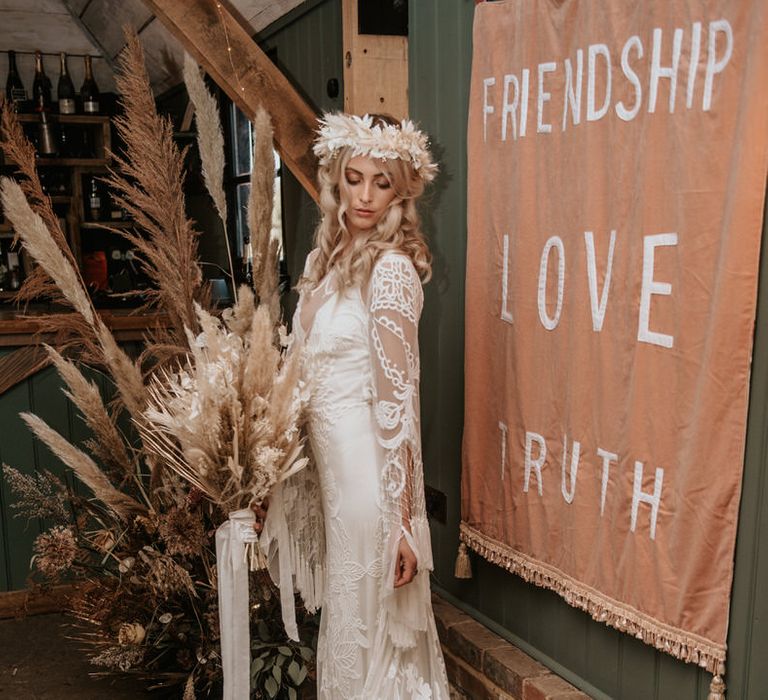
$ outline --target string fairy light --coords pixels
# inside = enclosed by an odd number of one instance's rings
[[[240,92],[244,93],[245,89],[241,82],[239,73],[235,67],[232,56],[232,46],[230,41],[230,37],[223,11],[223,4],[217,0],[214,0],[216,8],[224,34],[225,42],[227,46],[227,53],[232,72]]]

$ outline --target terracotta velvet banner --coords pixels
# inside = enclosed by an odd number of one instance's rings
[[[762,0],[647,0],[642,3],[508,0],[481,4],[476,9],[468,137],[469,168],[468,253],[466,309],[466,401],[462,488],[462,539],[478,553],[533,582],[557,591],[571,604],[674,655],[716,671],[724,661],[743,458],[761,228],[768,156],[768,4]]]

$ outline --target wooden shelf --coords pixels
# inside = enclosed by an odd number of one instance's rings
[[[80,223],[80,229],[93,229],[116,228],[130,228],[134,226],[134,222],[128,221],[107,221],[91,222],[85,221]]]
[[[35,163],[39,166],[59,166],[63,167],[80,166],[105,166],[108,164],[108,160],[104,158],[38,158]]]
[[[107,115],[66,115],[54,113],[49,113],[49,118],[60,123],[67,124],[101,124],[108,123],[110,119]],[[16,115],[19,122],[26,123],[33,123],[41,121],[39,113],[20,113]]]

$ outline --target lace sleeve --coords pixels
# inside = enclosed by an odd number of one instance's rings
[[[429,571],[433,568],[431,546],[425,508],[419,413],[419,385],[420,367],[418,341],[418,325],[423,303],[421,283],[410,259],[404,255],[389,253],[378,260],[372,274],[368,295],[369,323],[375,394],[374,408],[378,441],[385,453],[385,461],[381,476],[381,493],[385,545],[384,570],[393,572],[382,579],[384,603],[388,603],[393,641],[400,646],[410,646],[413,640],[412,631],[423,630],[426,623],[425,603],[429,602]],[[418,559],[418,573],[415,581],[399,589],[393,588],[397,547],[401,537],[405,537]]]

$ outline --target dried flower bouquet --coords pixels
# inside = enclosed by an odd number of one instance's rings
[[[201,695],[221,697],[222,663],[215,533],[227,524],[227,516],[263,499],[273,485],[303,466],[298,425],[302,408],[296,358],[286,352],[284,332],[279,326],[275,241],[270,240],[273,167],[271,126],[265,112],[257,114],[249,222],[257,254],[254,261],[255,291],[241,288],[234,308],[217,317],[211,310],[197,259],[197,233],[186,212],[182,185],[185,153],[174,144],[172,124],[157,114],[137,36],[129,32],[117,82],[126,111],[116,124],[125,147],[108,179],[118,204],[133,216],[136,230],[120,231],[138,251],[145,272],[155,285],[149,303],[167,316],[168,324],[152,332],[139,359],[127,355],[94,309],[63,231],[36,174],[34,150],[11,111],[2,109],[2,149],[19,167],[19,182],[4,177],[0,182],[2,205],[25,249],[38,264],[20,292],[21,301],[45,296],[72,307],[74,313],[46,318],[48,328],[58,332],[59,350],[49,349],[50,356],[92,435],[82,444],[73,444],[32,413],[23,415],[30,428],[91,492],[86,495],[47,472],[29,476],[7,466],[4,473],[18,498],[18,515],[45,518],[54,525],[34,542],[34,572],[45,584],[74,579],[79,584],[70,602],[91,662],[108,673],[132,673],[147,679],[153,687],[180,687],[185,700]],[[312,649],[284,637],[277,593],[263,572],[250,573],[250,621],[256,627],[250,694],[254,697],[293,697],[311,670]],[[227,220],[221,178],[221,126],[197,67],[188,62],[184,73],[195,105],[205,180],[223,222]],[[111,377],[115,395],[110,402],[92,379],[93,371],[67,358],[64,348],[77,347],[80,360]]]

